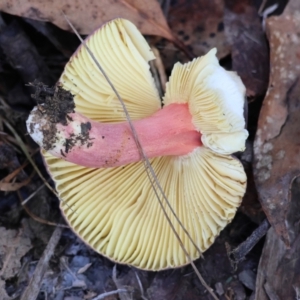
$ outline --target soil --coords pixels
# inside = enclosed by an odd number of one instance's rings
[[[67,125],[68,114],[74,112],[75,110],[74,96],[68,91],[63,89],[62,87],[58,85],[54,87],[50,88],[46,85],[41,82],[36,81],[29,85],[35,87],[35,93],[31,95],[33,99],[35,99],[37,103],[38,107],[42,114],[49,116],[50,122],[55,123],[60,123],[64,125]]]

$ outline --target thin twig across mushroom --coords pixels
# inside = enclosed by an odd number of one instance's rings
[[[218,234],[233,218],[245,191],[246,177],[241,163],[230,154],[244,150],[247,134],[243,113],[245,88],[238,76],[221,68],[215,56],[216,50],[212,50],[206,55],[184,65],[177,63],[172,71],[162,106],[147,63],[154,57],[147,43],[133,24],[126,20],[118,19],[106,24],[90,36],[86,43],[99,61],[125,102],[142,145],[174,210],[198,247],[203,252],[211,245]],[[74,94],[75,112],[68,112],[63,123],[51,121],[51,113],[41,104],[31,112],[27,122],[28,131],[36,142],[48,152],[43,152],[48,169],[56,183],[56,187],[62,200],[61,207],[69,224],[79,236],[95,250],[116,261],[149,270],[158,270],[186,265],[189,261],[164,216],[145,172],[143,164],[121,106],[116,97],[84,47],[79,47],[65,68],[58,85]],[[199,253],[166,206],[169,216],[184,245],[192,259],[199,258]]]

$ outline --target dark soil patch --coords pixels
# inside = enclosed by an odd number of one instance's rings
[[[68,114],[74,112],[75,108],[74,97],[70,92],[64,89],[58,85],[54,87],[49,87],[40,82],[34,81],[36,82],[29,84],[35,88],[35,92],[31,97],[37,101],[38,107],[42,114],[46,114],[49,118],[52,123],[60,123],[64,125],[67,125]]]

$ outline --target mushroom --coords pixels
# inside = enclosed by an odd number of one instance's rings
[[[87,38],[86,43],[104,69],[125,103],[144,150],[173,209],[196,244],[202,252],[208,249],[220,232],[233,218],[244,194],[246,186],[246,176],[241,163],[230,154],[244,150],[247,136],[243,111],[245,89],[240,79],[235,73],[224,70],[219,64],[213,49],[205,55],[186,64],[176,63],[166,88],[163,108],[147,62],[155,58],[144,38],[132,23],[123,19],[116,19],[104,25]],[[62,122],[53,121],[50,111],[42,104],[33,109],[27,121],[28,131],[34,140],[42,147],[46,165],[54,181],[61,200],[60,206],[68,223],[78,236],[96,251],[117,262],[148,270],[159,270],[187,265],[189,261],[169,225],[157,200],[147,176],[131,131],[120,103],[85,48],[81,45],[68,63],[58,83],[57,92],[63,89],[74,95],[75,111],[69,110]],[[200,255],[165,203],[165,208],[189,255],[194,261]]]

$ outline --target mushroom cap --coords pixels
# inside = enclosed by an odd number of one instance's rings
[[[143,118],[152,114],[161,108],[161,101],[152,76],[148,62],[156,58],[144,38],[135,26],[129,21],[122,19],[117,19],[113,21],[105,24],[86,39],[87,44],[121,96],[133,120]],[[65,89],[71,91],[75,98],[76,111],[95,121],[106,122],[120,122],[126,120],[122,106],[105,78],[85,48],[81,45],[73,55],[67,65],[58,83]]]
[[[158,270],[183,266],[189,262],[163,213],[147,176],[142,162],[134,163],[120,167],[101,169],[79,166],[55,157],[43,151],[44,156],[48,169],[54,180],[61,200],[61,208],[67,221],[80,238],[98,252],[117,262],[148,270]],[[246,175],[240,162],[231,156],[215,152],[207,147],[198,147],[188,155],[176,157],[172,156],[153,158],[150,162],[167,197],[176,214],[203,253],[214,241],[219,232],[232,220],[244,194],[246,185]],[[133,24],[123,19],[117,19],[106,24],[87,39],[87,44],[108,75],[123,99],[132,119],[139,119],[151,115],[162,106],[149,69],[148,61],[154,58],[149,46]],[[67,65],[59,83],[73,94],[77,111],[94,120],[105,122],[114,122],[127,121],[118,101],[85,49],[81,46]],[[190,256],[193,260],[199,257],[199,253],[177,222],[165,202],[164,207]],[[176,70],[180,71],[190,64],[175,67],[170,80],[172,86],[175,78],[180,78],[178,84],[184,79],[179,76]],[[172,95],[168,92],[165,99],[166,104],[170,102]],[[199,110],[207,105],[198,99]],[[181,94],[177,94],[179,100],[188,92],[184,89]],[[217,134],[221,130],[216,126]]]

